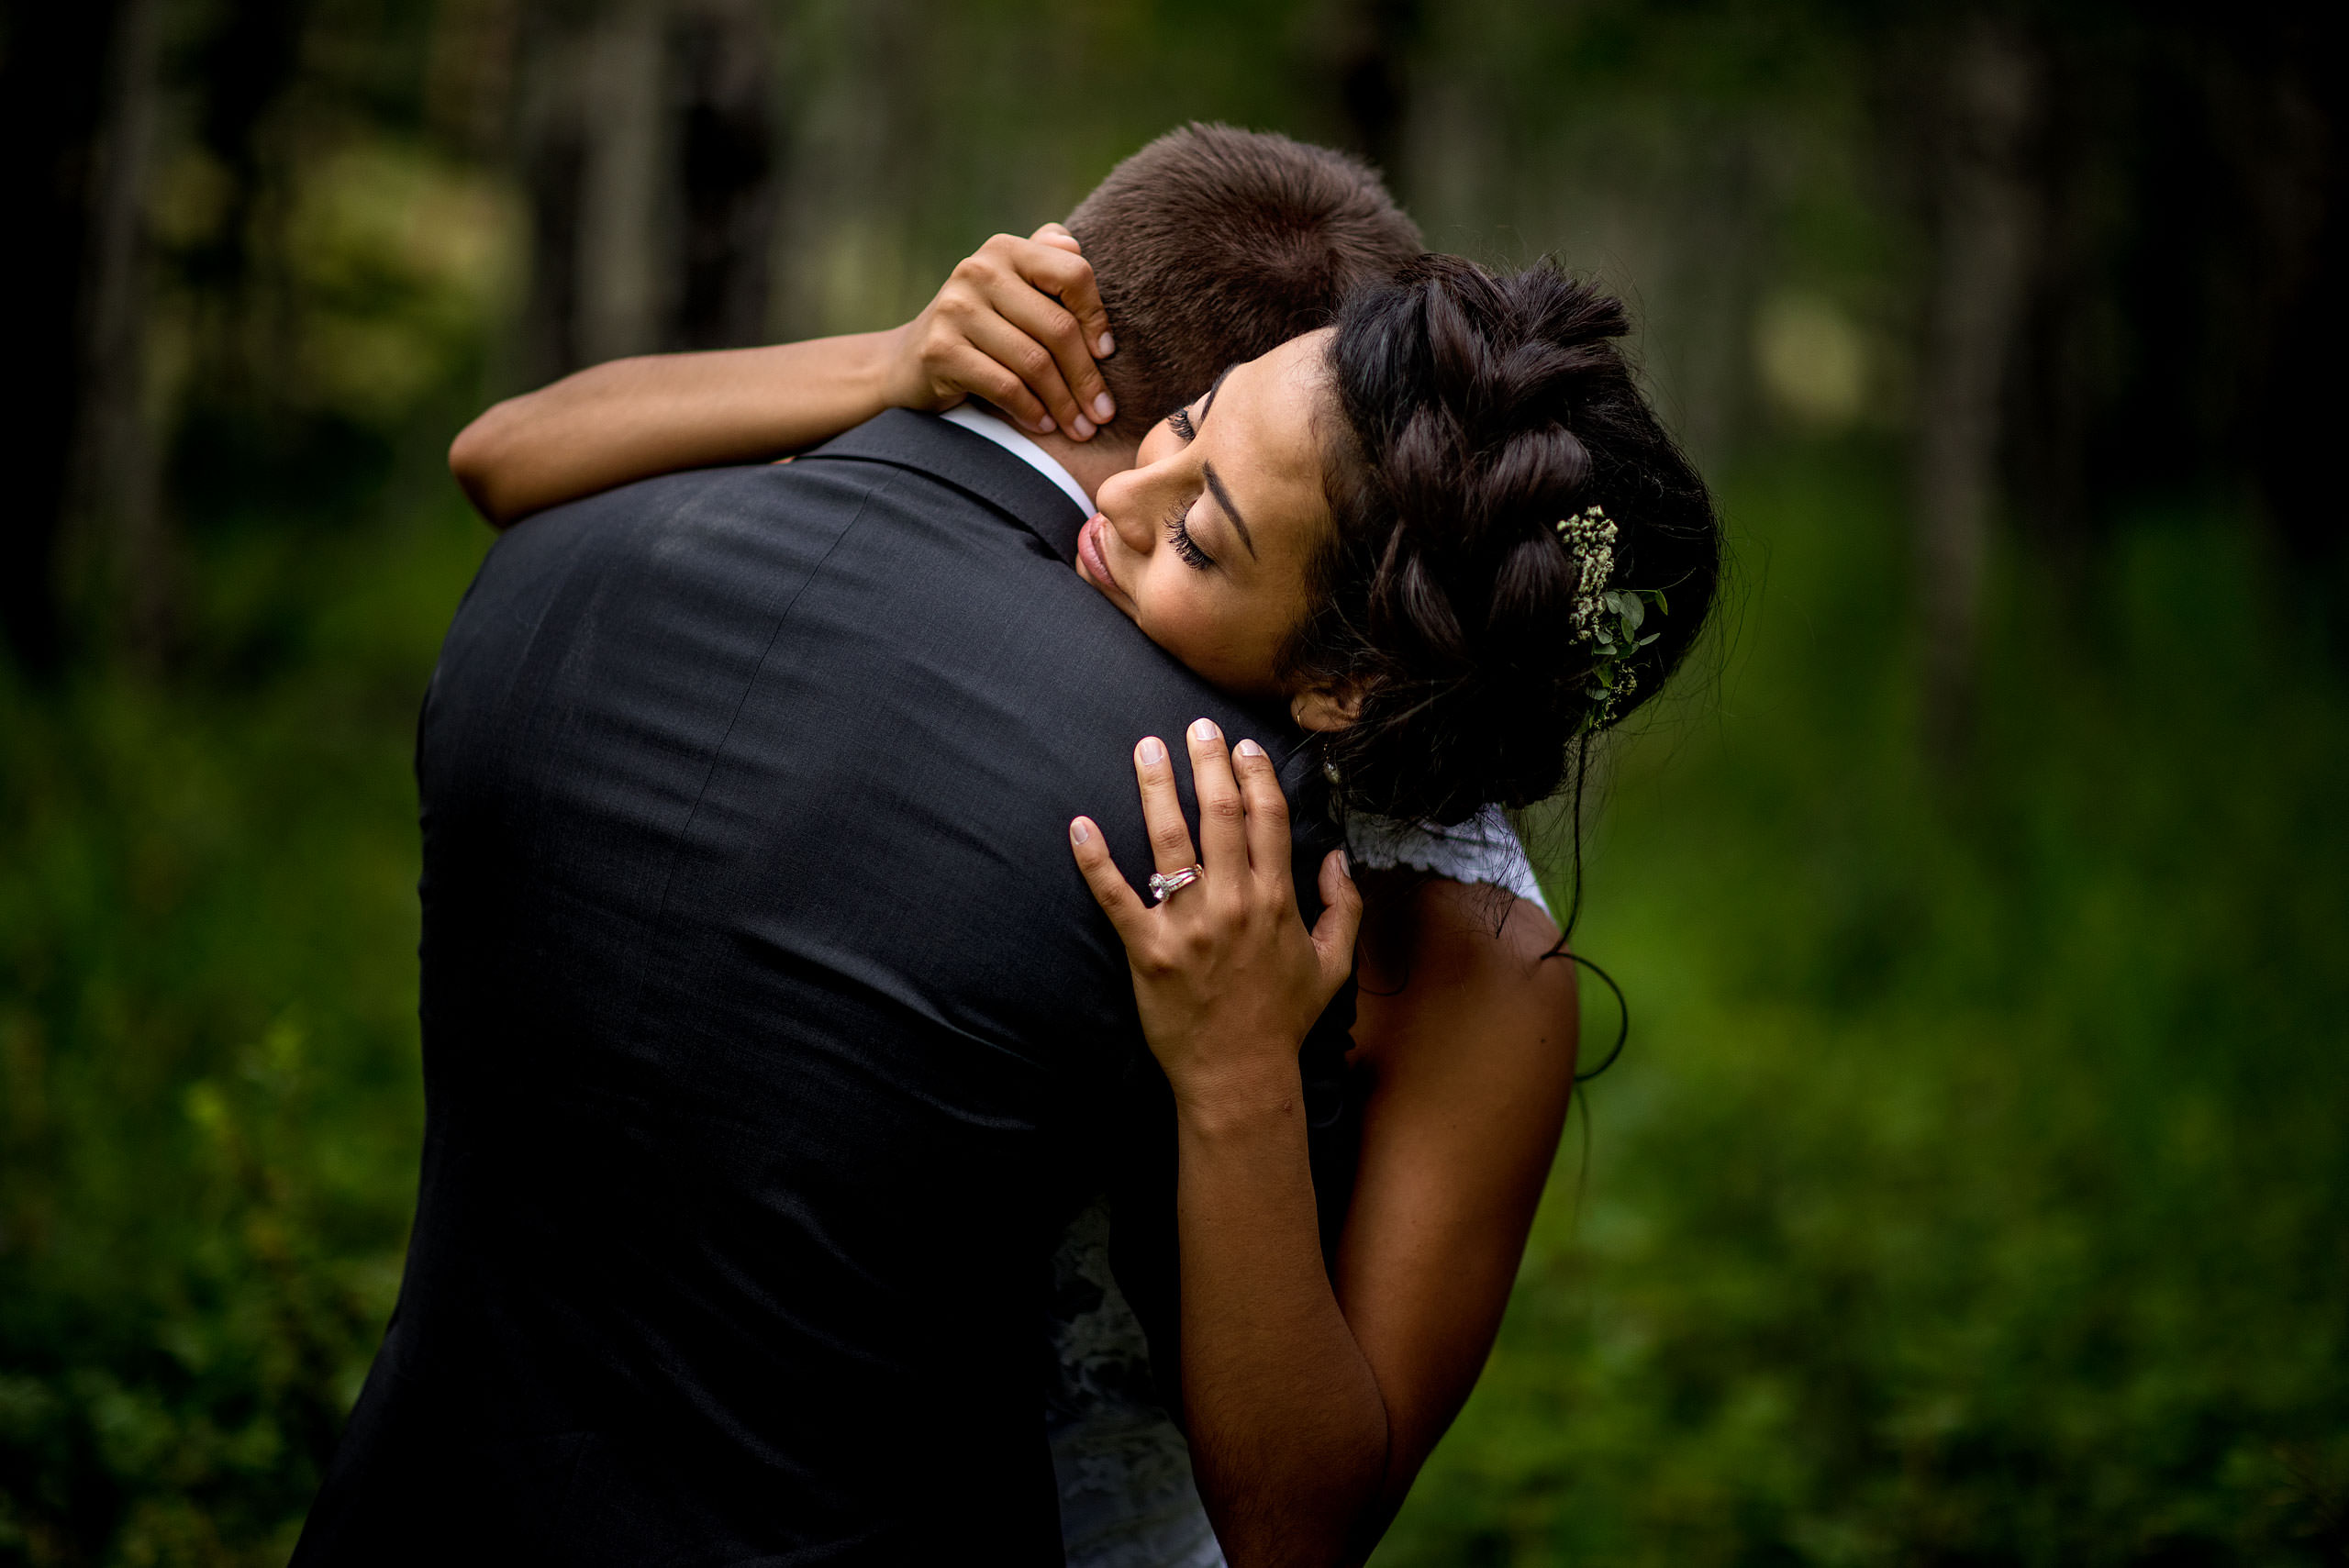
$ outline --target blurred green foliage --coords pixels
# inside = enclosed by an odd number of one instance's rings
[[[2336,1562],[2349,1551],[2349,1081],[2341,1059],[2349,1008],[2349,831],[2338,806],[2349,752],[2349,696],[2290,591],[2232,518],[2192,513],[2140,519],[2088,588],[2021,573],[2004,585],[1977,777],[1954,791],[1919,767],[1902,596],[1906,541],[1888,469],[1864,451],[1810,450],[1750,465],[1729,493],[1744,540],[1744,604],[1718,695],[1690,695],[1624,756],[1592,870],[1581,948],[1614,968],[1639,1025],[1624,1062],[1586,1093],[1587,1180],[1570,1137],[1497,1351],[1477,1393],[1404,1512],[1380,1563]]]
[[[422,1105],[414,1017],[417,839],[407,756],[417,702],[442,628],[484,540],[455,503],[337,537],[255,529],[215,538],[194,567],[206,647],[248,651],[206,675],[162,683],[95,673],[54,692],[0,684],[0,1561],[141,1562],[282,1562],[390,1310],[412,1205]]]

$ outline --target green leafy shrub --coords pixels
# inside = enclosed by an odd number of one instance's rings
[[[40,695],[0,684],[0,1562],[214,1563],[283,1562],[389,1312],[412,1205],[421,1114],[415,1029],[416,839],[407,742],[439,633],[483,543],[478,526],[448,510],[334,538],[222,532],[198,562],[202,646],[235,649],[267,625],[276,651],[258,680],[237,663],[161,685],[114,673]]]

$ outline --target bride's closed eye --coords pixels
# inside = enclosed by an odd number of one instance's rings
[[[1165,536],[1179,558],[1195,570],[1205,571],[1211,569],[1217,563],[1197,543],[1187,527],[1187,507],[1172,512],[1164,520]]]
[[[1187,506],[1172,511],[1163,520],[1163,525],[1166,538],[1179,558],[1195,570],[1206,572],[1216,564],[1213,558],[1198,544],[1187,527]],[[1166,424],[1178,439],[1187,444],[1197,439],[1197,428],[1188,408],[1177,408],[1166,417]]]

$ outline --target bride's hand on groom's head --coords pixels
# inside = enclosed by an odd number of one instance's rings
[[[1291,879],[1291,840],[1286,806],[1272,760],[1252,740],[1228,750],[1219,728],[1201,718],[1186,736],[1201,822],[1197,851],[1180,803],[1168,749],[1153,737],[1135,749],[1136,773],[1160,882],[1173,884],[1154,907],[1143,904],[1117,865],[1096,824],[1082,816],[1071,824],[1071,844],[1080,870],[1126,947],[1141,1018],[1151,1048],[1186,1109],[1217,1114],[1294,1093],[1298,1046],[1350,971],[1363,905],[1341,851],[1326,857],[1319,881],[1325,909],[1310,932],[1300,919]]]
[[[1115,406],[1095,360],[1114,352],[1114,341],[1091,268],[1074,236],[1059,224],[1047,224],[1028,239],[999,233],[960,263],[928,307],[899,331],[886,395],[889,405],[939,412],[977,395],[1032,432],[1063,431],[1082,441],[1115,417]]]

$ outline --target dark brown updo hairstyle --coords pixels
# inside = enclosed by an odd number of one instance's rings
[[[1344,806],[1414,821],[1457,824],[1487,804],[1523,807],[1559,793],[1599,718],[1591,699],[1592,651],[1571,629],[1579,566],[1557,532],[1560,521],[1598,505],[1618,529],[1609,590],[1663,590],[1669,613],[1650,612],[1644,630],[1657,635],[1624,665],[1637,683],[1605,722],[1612,724],[1660,690],[1705,623],[1720,573],[1720,529],[1706,486],[1641,395],[1617,341],[1629,328],[1621,303],[1546,264],[1502,276],[1459,258],[1428,255],[1349,299],[1328,351],[1338,416],[1326,434],[1325,484],[1336,525],[1316,567],[1314,606],[1283,654],[1285,671],[1353,696],[1357,719],[1324,739],[1326,759]]]

